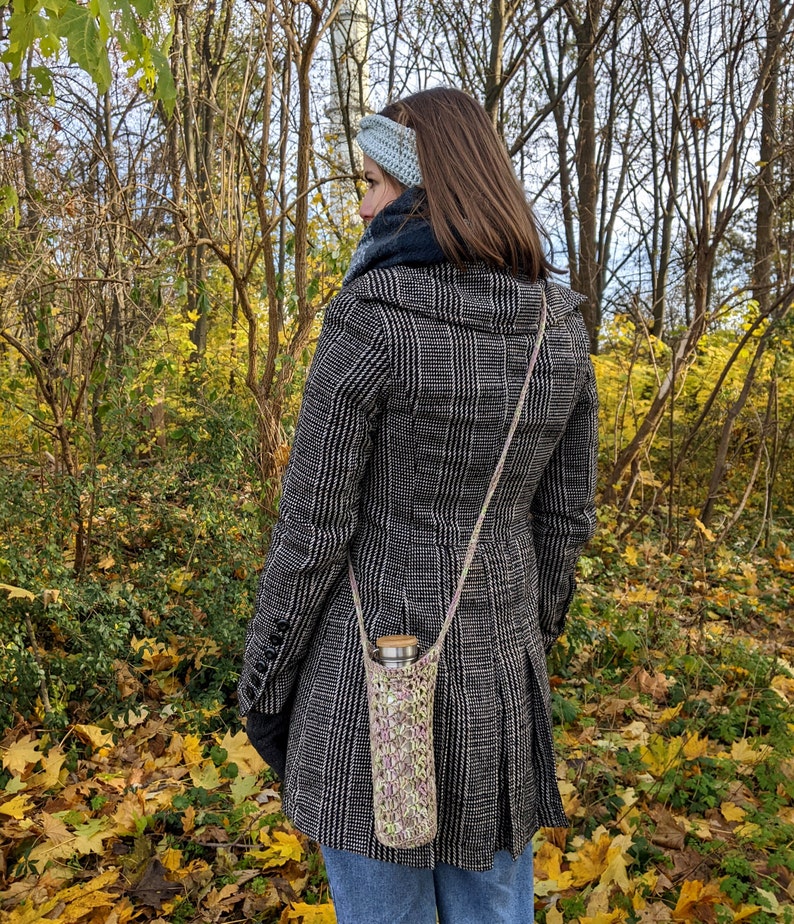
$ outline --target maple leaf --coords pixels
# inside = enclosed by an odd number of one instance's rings
[[[685,737],[683,749],[684,755],[688,760],[694,760],[708,753],[709,738],[701,738],[697,731]]]
[[[607,854],[607,865],[601,875],[599,882],[599,888],[605,888],[614,883],[619,887],[624,894],[630,892],[630,884],[627,871],[628,865],[633,861],[626,852],[633,844],[632,838],[627,835],[618,835],[613,841]]]
[[[289,860],[300,860],[303,855],[303,848],[299,840],[294,834],[290,834],[280,831],[274,831],[270,837],[263,828],[258,836],[267,849],[259,851],[251,851],[248,855],[259,862],[265,868],[282,865]]]
[[[734,803],[729,801],[721,802],[720,810],[724,818],[729,822],[736,821],[736,822],[741,821],[746,817],[746,810]]]
[[[0,813],[19,820],[26,816],[30,811],[33,805],[29,795],[21,794],[0,804]]]
[[[672,738],[668,741],[659,735],[652,735],[647,746],[640,747],[640,755],[642,762],[646,765],[653,776],[659,779],[671,770],[676,768],[682,763],[683,743],[681,738],[677,737]]]
[[[215,765],[212,760],[207,760],[200,766],[190,766],[190,776],[194,786],[200,788],[210,791],[217,789],[221,786],[221,780],[218,768]]]
[[[44,843],[38,844],[32,849],[29,855],[29,861],[35,865],[40,862],[46,863],[46,861],[71,858],[76,852],[73,835],[61,818],[46,812],[41,815],[40,826],[45,839]]]
[[[23,775],[27,768],[42,759],[43,755],[39,747],[39,742],[35,740],[28,734],[21,738],[9,747],[3,755],[3,767],[15,774]]]
[[[155,909],[160,909],[162,903],[175,895],[183,892],[183,885],[164,878],[168,871],[157,857],[152,857],[149,862],[139,882],[130,892],[141,903]]]
[[[736,741],[732,744],[730,754],[723,751],[719,753],[718,757],[725,758],[729,757],[733,760],[747,767],[751,767],[763,762],[770,754],[771,750],[768,746],[761,744],[756,747],[755,739],[742,738]]]
[[[609,835],[605,833],[599,836],[597,840],[592,840],[584,843],[582,847],[574,853],[568,855],[571,862],[572,886],[577,887],[584,886],[599,879],[607,866],[607,856],[611,842]]]
[[[36,595],[27,589],[3,583],[0,583],[0,590],[7,592],[9,599],[24,599],[32,601],[36,599]]]
[[[629,545],[623,550],[622,556],[627,563],[635,568],[639,564],[638,551],[634,546]]]
[[[234,804],[238,805],[250,798],[259,791],[259,784],[256,776],[241,776],[234,779],[230,786],[230,792]]]
[[[66,756],[61,747],[56,745],[50,748],[47,754],[41,757],[42,770],[31,778],[31,782],[37,785],[41,785],[44,790],[53,789],[62,784],[61,775],[66,758]]]
[[[97,726],[85,724],[77,724],[72,727],[76,735],[85,743],[90,744],[95,754],[99,757],[107,757],[115,743],[113,734],[102,729]]]
[[[612,912],[602,912],[592,916],[583,916],[579,917],[579,924],[618,924],[627,920],[627,913],[620,909]]]
[[[237,764],[241,773],[257,776],[265,767],[265,763],[253,746],[244,729],[233,735],[228,730],[220,743],[221,747],[227,751],[227,762]]]
[[[287,921],[299,921],[303,924],[336,924],[337,918],[332,904],[312,905],[302,902],[294,902],[290,904],[287,916]]]
[[[562,867],[563,854],[561,849],[545,840],[535,853],[534,861],[535,871],[535,891],[537,895],[544,897],[555,892],[563,891],[571,886],[573,875],[570,871],[563,872]]]
[[[555,904],[555,905],[546,910],[546,924],[564,924],[564,919],[562,914]]]
[[[76,851],[82,855],[93,853],[101,855],[104,851],[103,841],[113,835],[109,829],[110,824],[109,819],[104,816],[90,819],[84,823],[72,826],[75,838],[74,843]]]
[[[677,904],[672,913],[673,921],[696,922],[700,924],[709,924],[716,921],[714,905],[722,902],[723,898],[717,883],[704,883],[699,880],[688,880],[683,883]]]
[[[671,682],[670,678],[661,672],[650,673],[643,667],[636,667],[624,684],[630,688],[649,695],[656,702],[663,702],[667,699]]]

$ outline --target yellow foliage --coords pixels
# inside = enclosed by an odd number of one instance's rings
[[[300,922],[300,924],[336,924],[336,915],[332,904],[312,905],[302,902],[292,902],[286,917],[288,921]]]

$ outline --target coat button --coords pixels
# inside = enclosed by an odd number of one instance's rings
[[[283,636],[277,633],[273,633],[269,636],[269,640],[272,645],[279,646],[283,643]]]
[[[275,660],[277,656],[277,652],[275,648],[269,647],[264,650],[264,657],[269,661]]]
[[[262,675],[267,672],[268,666],[264,661],[256,662],[255,669],[257,674]]]
[[[282,617],[277,620],[275,624],[276,629],[280,632],[285,632],[289,628],[290,624],[287,619]]]

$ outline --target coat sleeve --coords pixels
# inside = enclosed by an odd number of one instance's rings
[[[598,401],[594,370],[585,345],[582,350],[582,361],[584,365],[584,384],[564,432],[543,473],[532,503],[533,531],[539,582],[539,619],[545,649],[547,654],[563,631],[567,614],[575,589],[575,567],[581,548],[593,535],[595,528],[595,497],[598,439]]]
[[[301,662],[307,653],[329,592],[344,572],[348,545],[356,527],[360,486],[388,390],[389,361],[375,307],[368,311],[350,295],[343,292],[329,305],[306,385],[292,450],[283,481],[279,515],[258,588],[255,613],[248,627],[243,665],[238,688],[240,712],[244,715],[252,710],[272,715],[282,711],[290,698]]]

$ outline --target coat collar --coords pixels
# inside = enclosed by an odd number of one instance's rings
[[[479,264],[470,264],[463,271],[447,262],[436,265],[417,267],[397,266],[372,270],[354,280],[347,291],[362,301],[373,301],[445,322],[485,330],[504,333],[530,333],[537,329],[540,309],[541,287],[546,287],[549,325],[553,325],[586,302],[586,297],[554,281],[536,282]]]

